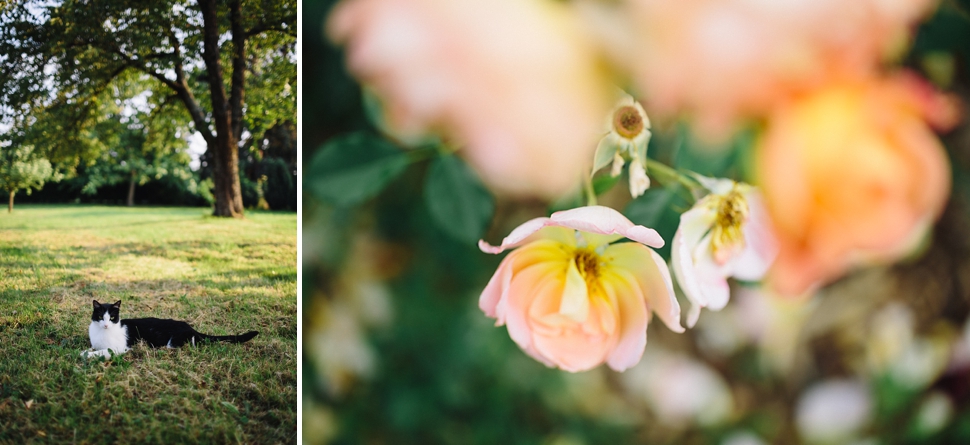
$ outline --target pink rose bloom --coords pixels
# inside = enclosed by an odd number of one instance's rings
[[[946,153],[931,127],[943,128],[956,122],[959,112],[954,102],[936,94],[914,75],[898,75],[890,78],[834,84],[798,99],[774,112],[756,148],[757,173],[779,242],[779,254],[768,278],[779,292],[794,295],[837,278],[851,268],[866,263],[895,261],[909,254],[922,238],[943,209],[950,189],[950,169]]]
[[[793,94],[828,82],[835,78],[855,78],[876,72],[882,61],[905,46],[911,28],[934,3],[930,0],[860,0],[848,2],[837,0],[626,0],[621,12],[628,18],[629,39],[614,39],[620,46],[614,57],[633,71],[635,80],[646,96],[650,110],[667,116],[684,113],[694,118],[704,134],[724,135],[742,118],[761,115],[777,102],[785,100]]]
[[[555,213],[550,217],[535,218],[519,226],[496,247],[480,241],[479,246],[483,252],[496,254],[508,249],[518,247],[503,260],[481,295],[479,304],[485,314],[496,319],[497,327],[505,324],[512,339],[528,354],[542,363],[572,372],[588,370],[606,362],[613,370],[622,371],[640,362],[646,343],[646,329],[653,310],[672,331],[684,332],[680,322],[680,308],[674,294],[669,272],[662,258],[649,247],[662,247],[664,242],[655,230],[634,224],[615,210],[600,206],[590,206]],[[625,237],[635,242],[613,243]]]
[[[583,173],[588,173],[599,135],[601,118],[610,110],[610,87],[592,43],[588,41],[576,19],[562,3],[544,0],[345,0],[335,8],[327,24],[332,40],[347,46],[349,70],[382,98],[390,127],[400,134],[414,136],[434,131],[461,148],[463,155],[492,189],[518,196],[557,197],[581,183]]]

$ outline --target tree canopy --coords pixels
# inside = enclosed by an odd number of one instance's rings
[[[280,122],[295,121],[296,83],[296,1],[232,0],[227,2],[171,0],[69,0],[54,3],[35,1],[23,1],[0,12],[0,121],[11,127],[11,140],[32,145],[59,166],[70,168],[102,156],[104,149],[89,132],[107,117],[102,112],[104,103],[129,99],[148,90],[148,114],[165,116],[148,124],[175,127],[186,122],[205,139],[215,181],[216,215],[242,216],[242,205],[238,173],[238,147]]]
[[[29,146],[14,147],[10,146],[3,147],[0,153],[0,188],[8,193],[8,212],[13,212],[14,196],[18,190],[25,190],[29,195],[32,190],[42,187],[46,181],[54,175],[50,161],[35,155],[33,147]]]

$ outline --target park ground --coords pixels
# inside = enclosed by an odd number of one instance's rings
[[[18,205],[12,214],[0,213],[0,443],[291,443],[296,441],[296,358],[297,354],[296,261],[297,217],[295,213],[248,212],[243,220],[211,217],[209,208],[131,208],[69,205],[53,206]],[[126,354],[109,359],[83,360],[78,354],[90,346],[87,332],[94,298],[102,302],[122,301],[121,318],[157,317],[185,320],[202,333],[222,335],[258,330],[261,334],[247,344],[221,344],[175,349],[151,349],[142,344]]]

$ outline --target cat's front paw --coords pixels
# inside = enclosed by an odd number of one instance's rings
[[[110,350],[104,349],[98,350],[88,349],[90,350],[82,351],[80,355],[82,358],[89,359],[95,357],[101,357],[110,358],[111,354]]]

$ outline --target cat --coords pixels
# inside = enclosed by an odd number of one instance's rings
[[[93,299],[93,310],[89,332],[92,349],[80,353],[84,358],[96,356],[108,357],[126,352],[140,340],[144,340],[149,347],[157,348],[161,347],[176,348],[189,343],[193,345],[215,341],[234,343],[244,343],[258,335],[258,331],[250,331],[242,335],[213,336],[200,333],[193,329],[187,322],[168,319],[146,318],[119,320],[121,300],[111,304],[103,304]]]

